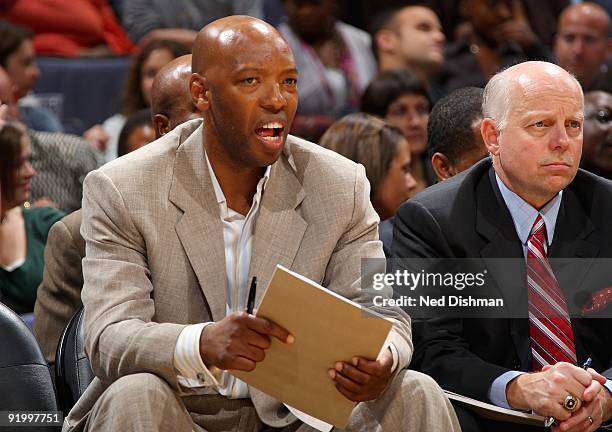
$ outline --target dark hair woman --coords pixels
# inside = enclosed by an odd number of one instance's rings
[[[21,124],[10,120],[0,127],[0,263],[0,296],[2,302],[19,314],[33,312],[37,289],[42,279],[44,263],[43,254],[49,229],[53,224],[64,216],[62,212],[49,207],[27,209],[22,206],[30,197],[30,180],[36,173],[29,160],[29,141],[25,127]]]

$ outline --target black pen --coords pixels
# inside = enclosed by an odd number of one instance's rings
[[[249,314],[253,314],[255,300],[257,284],[257,280],[256,276],[253,276],[250,287],[248,295],[247,308],[247,313]]]
[[[555,418],[551,416],[550,416],[546,418],[544,425],[545,427],[549,427],[553,425],[555,421]],[[587,359],[582,366],[583,369],[586,370],[590,367],[592,362],[592,358],[587,358]]]

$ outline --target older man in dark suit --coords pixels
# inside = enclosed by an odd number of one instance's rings
[[[528,258],[520,270],[498,284],[499,293],[508,302],[523,310],[525,318],[463,319],[447,315],[425,321],[416,338],[414,365],[435,378],[442,387],[488,402],[515,409],[528,410],[557,419],[556,430],[591,431],[612,418],[612,401],[609,381],[594,370],[612,378],[612,329],[609,319],[584,319],[568,314],[576,301],[577,287],[560,284],[549,270],[547,258],[591,258],[612,256],[612,182],[578,169],[581,154],[584,99],[578,82],[558,66],[543,62],[527,62],[512,67],[492,78],[484,92],[482,137],[491,156],[464,173],[430,188],[403,205],[396,216],[392,249],[394,256],[412,258]],[[465,412],[459,412],[463,430],[501,430],[503,426],[472,417]],[[568,396],[581,401],[581,407],[573,413],[562,406]],[[587,372],[578,366],[591,356],[594,368]],[[552,307],[562,312],[549,313]],[[543,300],[554,298],[549,304]]]

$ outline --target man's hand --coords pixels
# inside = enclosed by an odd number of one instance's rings
[[[391,377],[391,370],[393,362],[392,354],[388,349],[384,349],[376,360],[374,361],[358,357],[353,358],[351,364],[343,362],[337,362],[334,369],[329,369],[329,375],[336,382],[336,387],[347,399],[357,402],[372,400],[376,399],[383,391],[387,386]]]
[[[523,21],[514,20],[512,21],[508,21],[502,24],[499,29],[502,39],[508,41],[514,42],[521,46],[525,50],[537,43],[538,39],[527,22]]]
[[[106,150],[108,142],[110,139],[110,135],[105,131],[101,125],[96,125],[85,131],[83,135],[84,139],[90,143],[97,151],[103,152]]]
[[[543,416],[552,416],[556,419],[562,421],[568,420],[571,416],[570,412],[562,407],[562,403],[568,394],[581,398],[585,391],[592,383],[593,377],[590,373],[583,369],[566,362],[560,362],[552,366],[545,367],[542,372],[526,374],[517,377],[508,384],[506,391],[507,399],[510,406],[516,409],[530,409]]]
[[[245,312],[234,312],[221,320],[205,327],[200,337],[200,354],[204,363],[208,368],[213,366],[225,370],[236,370],[251,371],[255,369],[257,362],[261,362],[265,357],[265,350],[271,346],[271,336],[276,338],[282,342],[292,344],[295,339],[287,330],[267,319],[256,317]]]
[[[584,392],[581,397],[583,402],[579,410],[573,413],[569,419],[560,423],[552,428],[552,432],[584,432],[589,432],[597,430],[602,423],[612,418],[612,397],[608,389],[603,386],[607,379],[589,367],[588,371],[591,375],[593,379],[591,383]],[[592,422],[589,420],[589,416]]]

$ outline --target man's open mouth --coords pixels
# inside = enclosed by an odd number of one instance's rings
[[[255,133],[261,138],[268,141],[276,141],[280,137],[281,137],[284,130],[284,126],[280,123],[276,122],[269,122],[255,129]]]

